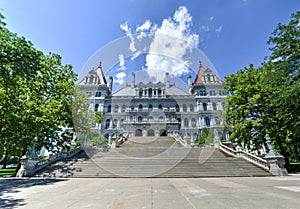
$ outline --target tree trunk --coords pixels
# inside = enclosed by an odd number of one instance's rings
[[[8,154],[6,149],[5,154],[5,156],[3,160],[3,164],[2,168],[5,169],[7,165],[8,158]]]
[[[294,170],[290,163],[289,158],[289,156],[282,144],[280,142],[280,138],[279,140],[277,136],[277,143],[279,147],[280,151],[281,154],[283,155],[285,163],[285,167],[289,173],[292,172],[294,172]]]

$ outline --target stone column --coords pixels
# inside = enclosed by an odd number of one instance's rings
[[[17,177],[29,177],[33,175],[34,175],[35,171],[35,166],[39,161],[39,159],[28,158],[25,156],[24,156],[20,159],[21,161],[21,167],[17,174]]]

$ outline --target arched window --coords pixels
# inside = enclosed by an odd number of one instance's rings
[[[207,111],[207,103],[203,103],[203,110],[206,111]]]
[[[98,112],[99,106],[99,104],[96,104],[95,107],[95,112]]]
[[[160,116],[159,119],[159,121],[164,121],[164,117],[162,116]]]
[[[158,89],[158,96],[161,96],[162,90],[160,89]]]
[[[154,109],[153,108],[152,104],[149,104],[148,109],[150,110]]]
[[[122,125],[124,123],[124,119],[121,119],[120,121],[120,125]]]
[[[190,112],[194,112],[194,108],[193,104],[190,104]]]
[[[187,108],[186,104],[183,104],[183,112],[187,112]]]
[[[162,110],[162,106],[163,105],[159,104],[158,109]]]
[[[143,90],[140,90],[139,93],[139,97],[142,97],[143,95]]]
[[[110,125],[110,119],[107,119],[105,122],[105,129],[108,129]]]
[[[142,130],[141,129],[137,129],[136,132],[136,134],[134,135],[138,136],[142,136]]]
[[[205,122],[206,126],[210,126],[210,121],[209,117],[205,117]]]
[[[101,97],[101,92],[96,91],[98,92],[96,92],[96,97]]]
[[[149,88],[148,92],[148,96],[151,97],[152,97],[152,88]]]
[[[153,129],[149,129],[147,132],[147,135],[150,136],[154,136],[154,130]]]
[[[206,96],[207,95],[206,90],[200,90],[200,96]]]
[[[126,108],[126,106],[124,105],[122,105],[121,112],[125,112]]]
[[[143,109],[143,105],[141,103],[138,108],[139,111],[142,111]]]
[[[188,119],[186,117],[184,120],[184,126],[187,127],[189,126]]]
[[[111,111],[111,105],[108,105],[107,112],[110,113]]]
[[[178,104],[177,103],[175,107],[176,111],[176,112],[180,112],[180,109]]]
[[[139,116],[138,118],[138,122],[142,122],[143,120],[142,116]]]
[[[149,116],[149,121],[153,121],[153,117],[151,116]]]
[[[217,105],[218,104],[214,103],[211,105],[213,106],[213,110],[217,110]]]
[[[115,105],[114,112],[118,112],[119,106],[117,105]]]
[[[118,121],[119,120],[115,119],[113,121],[113,128],[116,128],[117,126]]]
[[[193,118],[192,117],[191,122],[192,127],[196,127],[196,120],[197,119]]]

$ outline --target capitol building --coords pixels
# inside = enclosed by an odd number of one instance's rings
[[[92,70],[77,84],[81,91],[90,95],[87,102],[90,109],[96,112],[101,111],[104,117],[103,123],[99,126],[94,126],[100,129],[101,134],[107,137],[115,138],[121,135],[127,134],[132,137],[151,137],[166,136],[172,133],[180,134],[184,138],[191,143],[195,142],[204,128],[209,128],[213,129],[214,133],[218,133],[219,138],[225,138],[223,131],[223,122],[221,118],[221,113],[224,109],[226,93],[223,90],[224,83],[211,69],[205,68],[201,63],[195,78],[189,76],[187,80],[188,91],[181,89],[174,83],[170,84],[170,75],[166,71],[164,82],[159,82],[155,83],[151,82],[136,82],[136,75],[132,72],[131,79],[131,83],[114,92],[112,91],[113,81],[112,76],[107,80],[104,75],[101,64],[97,68]]]

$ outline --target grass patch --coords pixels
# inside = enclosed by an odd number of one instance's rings
[[[1,167],[0,172],[0,177],[7,176],[14,176],[16,169],[17,168],[10,168],[2,169]]]

